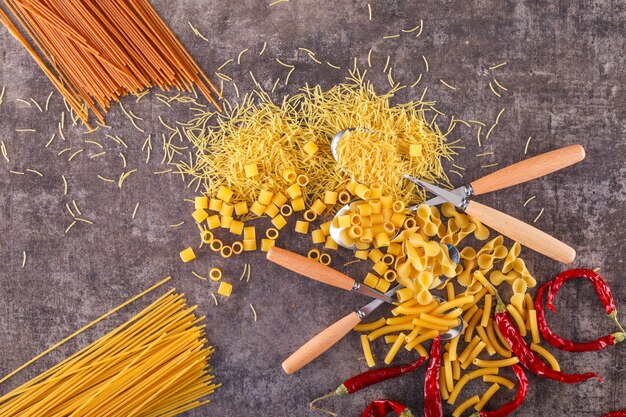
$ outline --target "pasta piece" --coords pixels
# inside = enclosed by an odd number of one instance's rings
[[[476,395],[469,398],[458,406],[453,412],[452,415],[454,417],[460,417],[465,411],[471,407],[476,405],[476,404],[480,403],[480,396]]]
[[[509,304],[506,308],[518,328],[518,330],[521,336],[526,336],[527,332],[526,326],[524,321],[519,312],[514,306]]]
[[[234,206],[235,213],[237,216],[241,216],[247,214],[249,210],[248,211],[248,206],[246,202],[237,202],[239,203],[235,203]]]
[[[267,190],[263,189],[261,189],[259,193],[259,196],[257,200],[259,203],[266,206],[270,204],[274,195],[273,193]]]
[[[271,222],[273,223],[276,228],[280,230],[281,229],[287,224],[287,221],[280,213],[273,218]]]
[[[222,281],[219,286],[217,293],[221,295],[229,298],[232,293],[232,284]]]
[[[186,263],[196,258],[196,256],[192,248],[190,247],[189,247],[180,252],[180,254],[181,260]]]
[[[506,358],[510,357],[512,355],[510,351],[506,348],[502,347],[502,346],[499,342],[494,330],[494,326],[495,324],[491,318],[490,322],[486,329],[487,336],[489,339],[490,343],[498,354]]]
[[[495,383],[490,386],[480,399],[480,401],[474,405],[474,409],[477,411],[481,411],[487,403],[500,388],[499,384]]]
[[[208,230],[203,230],[201,234],[201,237],[202,243],[210,244],[214,238],[213,233],[212,233]]]
[[[266,231],[266,237],[269,239],[273,239],[273,240],[277,239],[279,235],[279,231],[277,229],[273,228],[268,228]]]
[[[242,253],[244,249],[243,243],[238,241],[234,241],[231,246],[232,252],[233,254],[237,255]]]
[[[333,240],[331,236],[327,236],[325,241],[324,248],[334,250],[338,249],[338,244]]]
[[[386,356],[385,355],[384,363],[388,365],[392,362],[400,348],[405,341],[405,334],[401,332],[392,346],[389,350]]]
[[[474,379],[479,378],[485,375],[495,375],[499,374],[499,367],[487,367],[479,369],[478,369],[468,373],[467,375],[469,380],[473,380]]]
[[[259,175],[258,166],[256,163],[252,163],[244,166],[245,175],[247,178],[251,178],[255,176]]]
[[[219,212],[223,203],[223,201],[217,198],[211,198],[209,201],[209,205],[208,209],[212,211],[216,211]]]
[[[305,203],[303,198],[301,197],[294,199],[291,202],[292,207],[294,212],[301,211],[303,211],[305,208]]]
[[[548,363],[552,369],[556,371],[560,371],[560,365],[556,359],[548,350],[536,343],[531,343],[530,349],[535,352],[544,358]]]
[[[194,199],[194,207],[196,210],[199,209],[208,209],[209,207],[209,201],[208,197],[204,196],[196,196]]]
[[[257,248],[257,244],[256,239],[244,239],[243,243],[244,251],[255,251]]]
[[[240,221],[236,220],[232,220],[231,224],[230,225],[230,232],[237,235],[241,235],[243,232],[244,227],[244,223]]]
[[[218,239],[213,239],[213,240],[210,244],[210,249],[215,252],[220,252],[223,246],[223,245],[222,241]]]
[[[311,234],[312,240],[314,244],[324,243],[326,241],[326,237],[324,233],[321,229],[315,229]]]
[[[211,280],[215,281],[219,281],[222,277],[222,271],[218,268],[212,268],[209,272],[209,276]]]
[[[443,355],[443,371],[446,389],[449,394],[454,388],[454,383],[452,369],[452,364],[450,360],[450,355],[447,351]]]
[[[501,376],[495,375],[484,375],[482,378],[484,383],[485,382],[496,383],[499,385],[504,386],[509,390],[514,388],[516,384],[512,381],[508,379]]]
[[[485,360],[477,358],[473,360],[473,364],[479,367],[486,368],[497,368],[508,367],[518,363],[519,359],[516,357],[511,357],[511,358],[496,360]]]
[[[233,195],[233,191],[230,189],[226,187],[222,186],[220,186],[218,191],[216,197],[226,203],[230,202],[231,199]]]
[[[355,326],[353,330],[357,331],[358,332],[367,332],[375,330],[385,325],[386,323],[385,318],[381,318],[371,323],[362,323]]]
[[[330,255],[326,253],[322,253],[318,259],[319,262],[325,265],[329,265],[331,263],[332,259]]]
[[[297,183],[300,187],[304,187],[309,184],[309,179],[307,175],[301,174],[297,176],[296,181],[296,185]]]
[[[243,231],[244,237],[245,240],[249,240],[256,239],[256,231],[255,226],[245,226]]]
[[[305,221],[296,221],[295,231],[299,233],[306,234],[308,233],[309,226],[309,222]]]
[[[270,249],[268,248],[275,246],[275,240],[269,239],[261,239],[261,250],[262,252],[266,252]]]
[[[470,378],[468,374],[464,374],[458,381],[454,386],[453,390],[450,393],[448,400],[447,399],[448,404],[452,405],[455,404],[459,394],[462,389],[470,380]]]
[[[375,361],[371,351],[370,340],[367,335],[361,335],[360,338],[363,351],[368,367],[372,367],[375,366]]]
[[[209,216],[207,212],[203,209],[196,209],[192,214],[192,216],[197,223],[201,223],[202,222]]]
[[[220,253],[223,258],[230,258],[232,255],[233,254],[232,247],[227,245],[223,245],[221,249],[220,248]]]
[[[271,203],[265,207],[265,209],[264,214],[268,215],[270,218],[274,219],[280,212],[280,210],[275,204]]]

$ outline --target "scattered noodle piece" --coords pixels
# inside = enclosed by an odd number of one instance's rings
[[[134,219],[135,219],[140,203],[138,202],[137,202],[133,210],[131,218]]]
[[[531,136],[527,139],[526,144],[524,150],[524,154],[526,155],[528,151],[528,148],[532,138],[532,136]]]
[[[501,94],[497,92],[493,86],[492,82],[490,80],[489,82],[489,86],[494,95],[498,96],[496,97],[501,97]]]
[[[534,195],[530,197],[524,202],[523,206],[526,207],[530,202],[536,198],[536,195]]]
[[[506,108],[502,108],[496,117],[494,124],[491,126],[487,133],[485,137],[487,139],[489,138],[491,133],[496,126],[499,122],[501,115],[504,113],[505,109]]]
[[[497,79],[494,78],[493,80],[496,85],[501,89],[505,91],[508,91],[508,89],[501,85],[497,80]]]
[[[441,84],[442,84],[448,88],[452,90],[457,90],[457,88],[451,85],[444,80],[441,79],[439,80]]]
[[[533,221],[533,223],[536,223],[543,214],[545,209],[546,208],[542,208],[538,215],[536,217]]]
[[[493,70],[501,67],[506,65],[507,63],[508,62],[503,62],[499,64],[496,64],[488,68],[489,70]]]
[[[26,169],[27,172],[30,172],[35,174],[41,177],[43,177],[43,174],[40,172],[36,170],[32,169]]]
[[[253,313],[253,318],[256,323],[257,320],[257,313],[253,305],[252,304],[251,302],[249,305]]]

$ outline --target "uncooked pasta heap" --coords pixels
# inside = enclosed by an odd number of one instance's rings
[[[107,111],[112,102],[127,94],[136,93],[156,85],[165,90],[176,89],[190,91],[195,83],[210,102],[219,107],[211,93],[221,96],[210,81],[153,8],[148,1],[110,0],[84,2],[64,0],[32,0],[25,2],[13,0],[5,0],[5,4],[39,50],[35,49],[9,17],[0,8],[0,21],[27,50],[81,120],[87,125],[90,110],[103,123],[103,113]]]
[[[404,172],[435,183],[449,184],[441,159],[451,159],[454,152],[445,139],[452,129],[442,132],[434,120],[439,112],[433,107],[434,103],[417,101],[393,106],[390,101],[397,89],[380,95],[356,71],[348,82],[323,91],[320,86],[303,88],[298,94],[286,98],[277,105],[263,92],[247,95],[240,104],[231,107],[226,104],[224,113],[204,113],[197,115],[186,132],[196,151],[192,160],[181,161],[178,166],[181,173],[189,177],[190,185],[212,197],[223,186],[233,191],[232,201],[253,204],[264,189],[272,193],[284,192],[291,184],[291,173],[301,177],[298,183],[302,189],[302,195],[307,203],[323,197],[326,191],[340,192],[353,179],[369,187],[377,183],[388,194],[408,204],[422,202],[425,194],[411,183],[400,179]],[[348,133],[340,143],[340,160],[336,163],[330,151],[330,141],[336,133],[349,128],[359,128]]]
[[[213,392],[221,384],[214,384],[208,363],[214,348],[207,345],[202,320],[193,313],[194,308],[189,308],[183,296],[170,290],[126,323],[80,351],[0,398],[0,416],[46,416],[50,417],[75,416],[155,416],[174,416],[207,403],[204,398]],[[36,360],[119,309],[166,282],[166,279],[93,322],[0,380],[4,381]]]
[[[337,212],[339,208],[353,200],[380,199],[403,207],[424,201],[425,194],[411,182],[402,180],[402,175],[407,173],[434,183],[450,185],[442,164],[443,159],[451,160],[455,153],[447,138],[455,123],[443,132],[437,125],[436,119],[440,112],[434,108],[434,102],[417,101],[393,106],[390,101],[401,87],[397,86],[384,94],[377,94],[355,67],[347,82],[325,91],[319,86],[302,88],[299,93],[275,105],[264,91],[248,95],[234,107],[225,102],[225,113],[202,113],[186,125],[186,137],[192,142],[196,152],[176,163],[180,174],[201,194],[195,198],[192,216],[200,231],[200,248],[204,246],[226,258],[248,251],[257,250],[260,237],[260,250],[266,251],[275,244],[290,215],[297,218],[294,231],[304,234],[311,233],[312,244],[324,244],[324,249],[335,250],[339,245],[329,236],[330,220],[322,223],[314,230],[315,220]],[[373,240],[378,248],[404,225],[398,214],[394,225],[391,218],[394,212],[389,208],[373,215],[371,223],[359,224],[356,228],[367,233],[366,248]],[[270,217],[272,225],[259,237],[256,228],[248,221],[259,217]],[[337,149],[337,161],[331,153],[331,140],[338,132],[345,131]],[[194,249],[190,247],[180,253],[181,259],[187,263],[197,257]],[[318,252],[320,262],[328,264],[333,260],[329,254]],[[217,228],[228,229],[235,240],[217,234]]]

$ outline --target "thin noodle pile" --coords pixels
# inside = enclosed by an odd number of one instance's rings
[[[206,98],[219,108],[217,102],[213,99],[211,90],[220,97],[220,94],[152,7],[147,0],[26,0],[5,0],[5,4],[41,53],[38,53],[8,16],[0,8],[0,20],[10,32],[28,51],[83,122],[87,125],[89,110],[103,123],[103,114],[110,107],[110,103],[129,93],[135,93],[155,85],[164,90],[177,89],[191,92],[193,84],[197,85]]]
[[[212,383],[214,377],[210,374],[209,359],[214,350],[206,344],[203,321],[192,313],[195,307],[189,308],[183,296],[171,290],[127,322],[95,342],[0,398],[0,416],[46,416],[50,417],[73,416],[140,416],[145,417],[174,416],[209,402],[201,399],[212,393],[220,385]]]
[[[322,197],[327,190],[342,190],[352,178],[367,185],[379,183],[388,194],[407,203],[423,202],[424,193],[409,182],[400,180],[401,174],[408,173],[432,182],[449,185],[449,180],[442,166],[442,159],[451,160],[455,153],[445,140],[450,131],[443,133],[434,121],[437,111],[432,107],[433,103],[417,101],[394,106],[389,102],[398,88],[380,96],[358,71],[353,71],[348,81],[323,92],[320,86],[303,88],[297,95],[285,97],[280,104],[274,103],[264,91],[248,95],[234,107],[226,103],[224,113],[199,113],[189,124],[185,134],[195,148],[195,153],[177,163],[178,171],[189,181],[187,185],[214,197],[222,185],[234,191],[233,200],[254,203],[262,189],[275,193],[284,191],[288,185],[282,175],[287,169],[306,175],[310,181],[303,190],[308,202]],[[338,131],[358,127],[376,133],[359,135],[357,146],[352,146],[350,139],[342,146],[343,164],[348,163],[352,167],[346,171],[333,159],[330,149],[330,141]],[[365,149],[376,150],[375,148],[392,150],[393,158],[371,159],[364,158]],[[421,144],[422,153],[416,157],[409,157],[410,144]],[[256,163],[259,175],[247,177],[244,166]],[[317,151],[312,154],[306,152],[305,146],[310,143],[317,145]]]

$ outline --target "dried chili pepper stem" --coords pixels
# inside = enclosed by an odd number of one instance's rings
[[[366,409],[362,414],[361,417],[384,417],[389,413],[393,411],[398,417],[415,417],[409,408],[404,405],[396,401],[387,399],[379,400],[372,401]]]
[[[518,408],[524,401],[528,392],[528,379],[521,365],[515,364],[512,368],[518,380],[518,388],[516,398],[512,401],[504,405],[497,410],[489,411],[482,411],[474,413],[469,417],[503,417],[507,416]]]
[[[424,363],[425,358],[421,357],[409,364],[399,366],[389,367],[372,370],[367,371],[350,378],[345,381],[335,390],[310,402],[309,407],[312,410],[317,410],[332,415],[337,415],[327,410],[318,407],[314,404],[329,397],[340,397],[348,395],[367,387],[383,381],[397,377],[417,370]]]
[[[548,281],[541,286],[537,292],[535,300],[535,309],[537,313],[537,324],[543,338],[552,346],[565,351],[574,352],[595,351],[603,349],[610,345],[613,345],[624,340],[624,332],[619,332],[604,336],[592,341],[577,343],[560,336],[550,329],[545,318],[544,307],[544,292],[551,290],[552,281]]]

